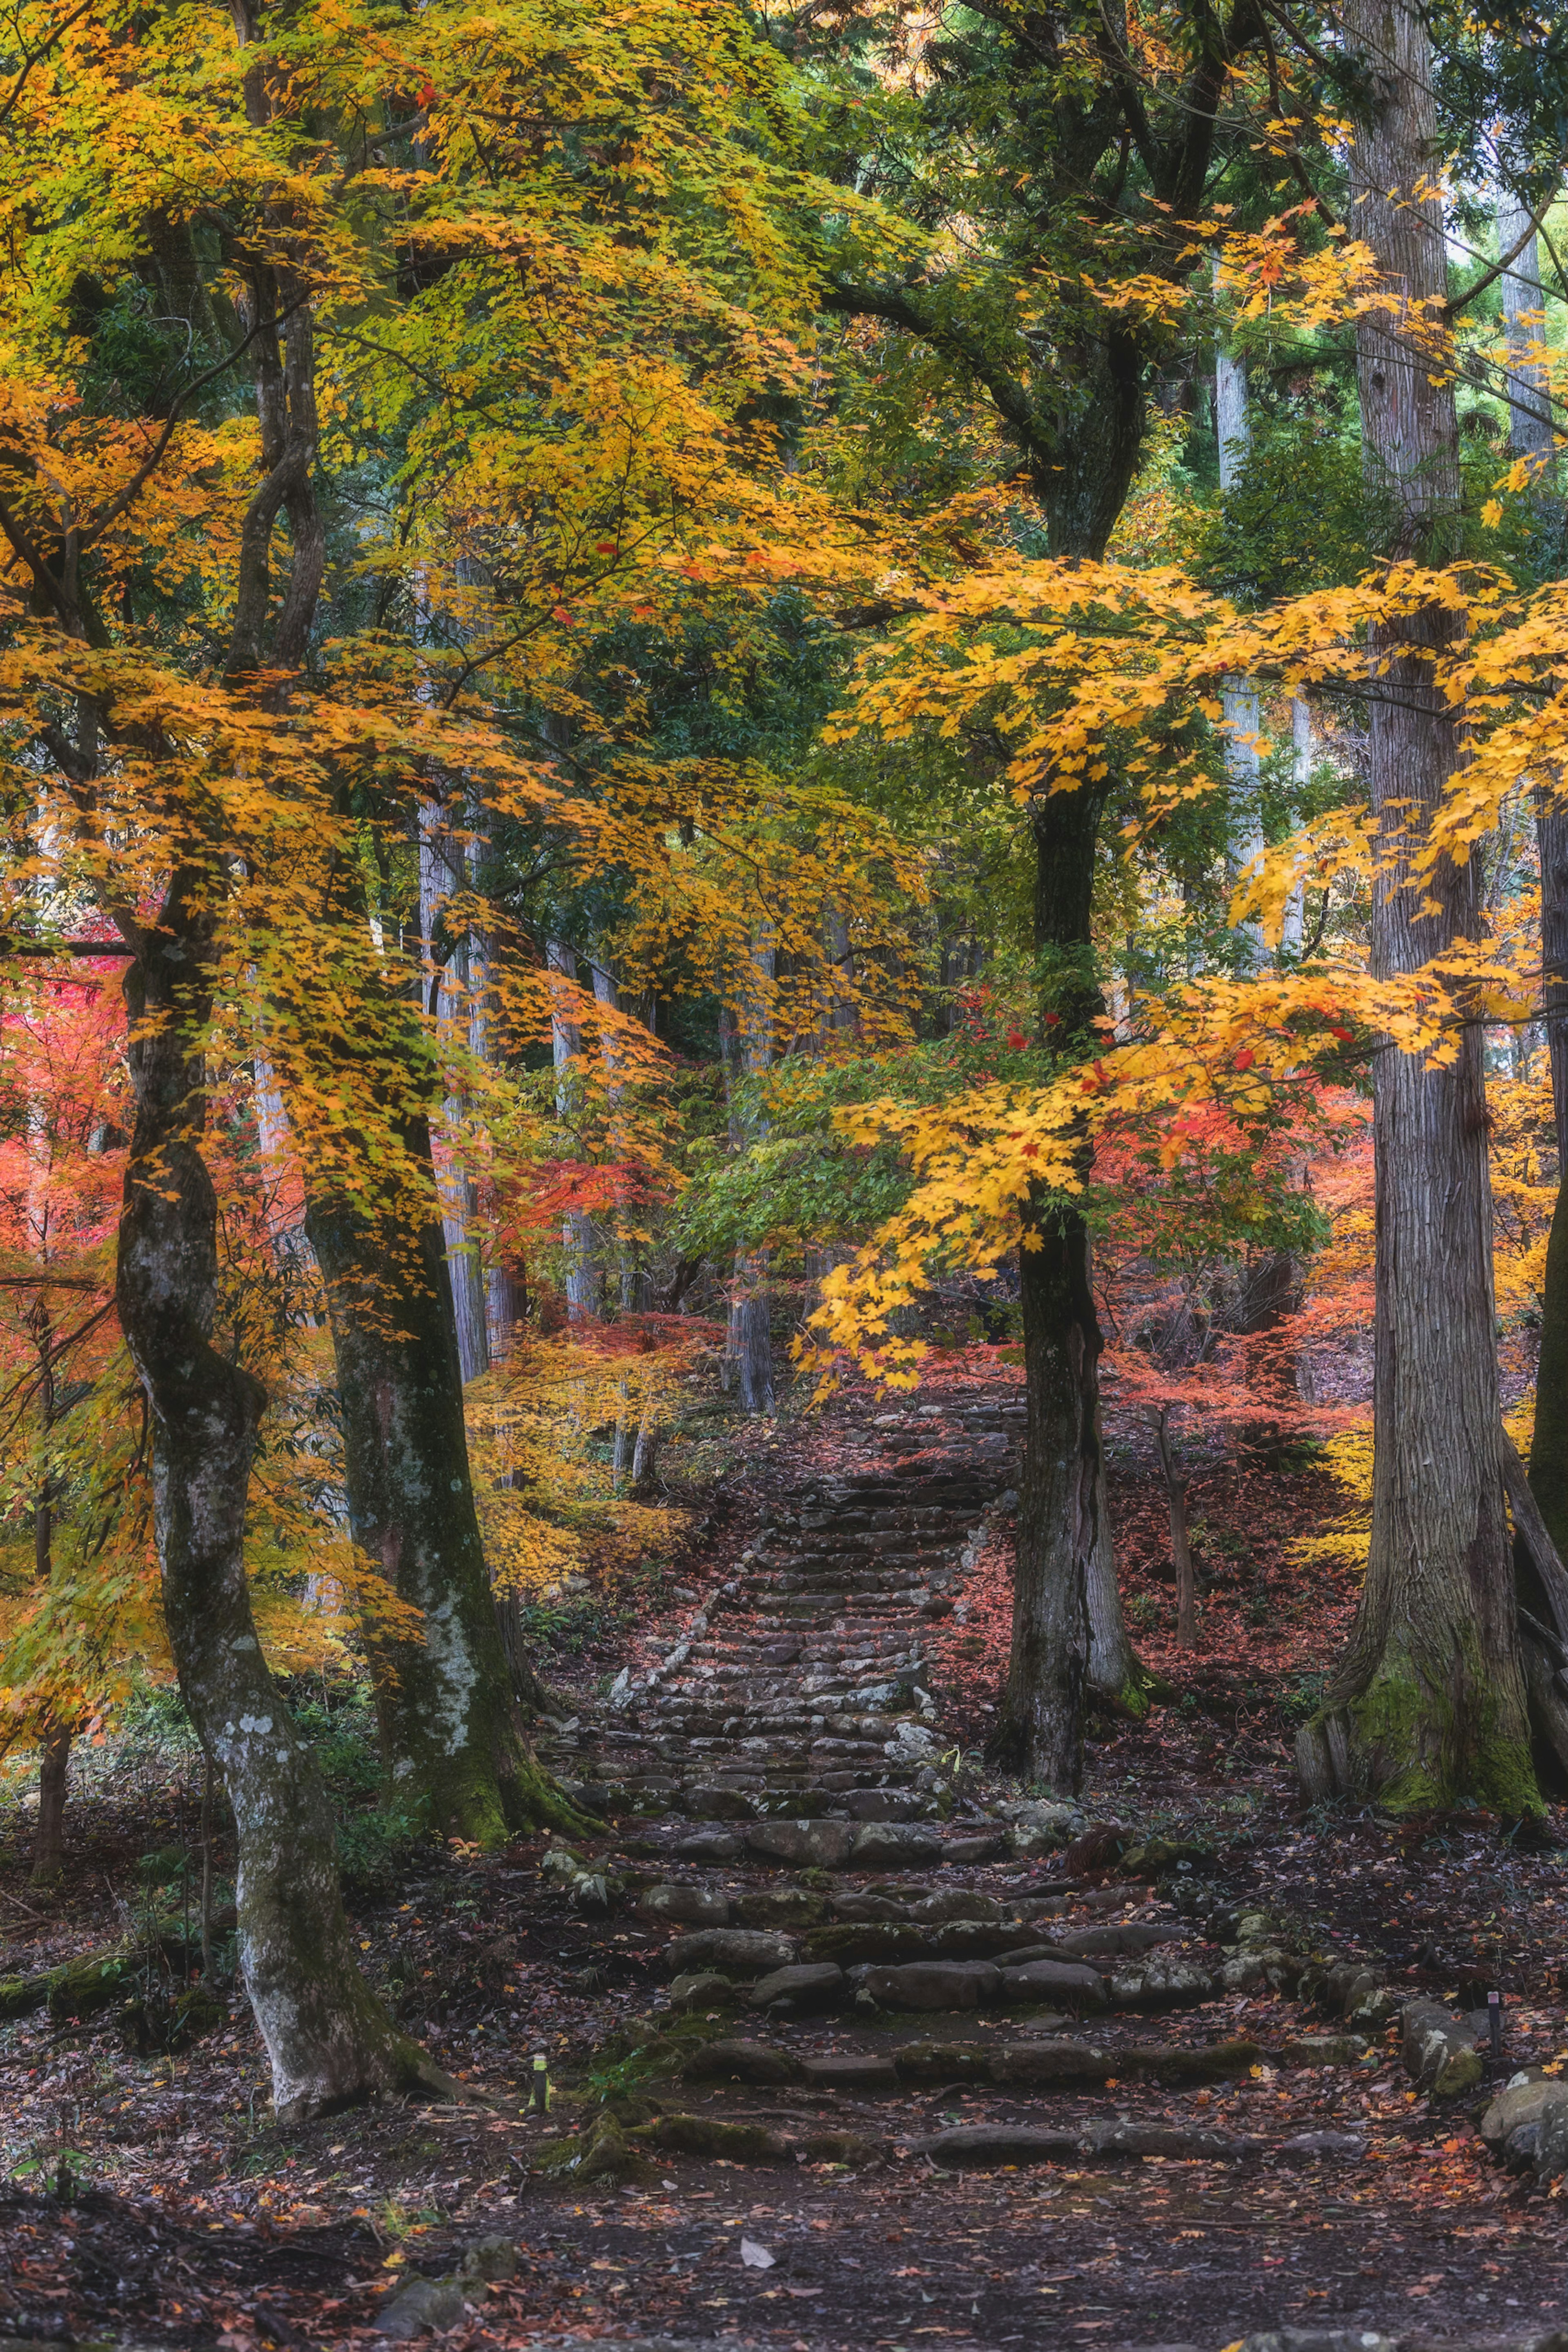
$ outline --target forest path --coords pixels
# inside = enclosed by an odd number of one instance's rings
[[[1280,1919],[1227,1900],[1213,1859],[957,1778],[926,1677],[929,1629],[962,1601],[970,1548],[1018,1481],[1022,1402],[991,1389],[875,1416],[830,1474],[809,1461],[767,1513],[753,1549],[649,1666],[620,1675],[609,1703],[556,1741],[551,1759],[623,1832],[589,1868],[620,1877],[625,1932],[664,1984],[647,2017],[605,2044],[575,2129],[542,2156],[565,2191],[666,2199],[674,2268],[655,2284],[632,2271],[617,2318],[702,2338],[835,2346],[1094,2342],[1212,2351],[1287,2320],[1321,2326],[1298,2352],[1427,2342],[1407,2321],[1436,2315],[1432,2192],[1386,2169],[1392,2121],[1408,2160],[1448,2147],[1462,2100],[1416,2102],[1389,2035],[1399,1998],[1357,1965],[1304,1975]],[[1503,2333],[1448,2336],[1448,2345],[1531,2346],[1561,2312],[1568,2269],[1555,2228],[1510,2268]],[[679,2284],[684,2237],[707,2200],[734,2208],[768,2262],[692,2254],[708,2292],[695,2301]],[[1505,2301],[1501,2287],[1469,2282],[1465,2317]]]
[[[936,1812],[936,1710],[926,1689],[925,1638],[933,1622],[951,1612],[967,1544],[1018,1481],[1025,1407],[1008,1391],[977,1390],[878,1418],[831,1472],[810,1464],[778,1505],[765,1507],[755,1546],[650,1672],[621,1675],[598,1725],[540,1749],[571,1784],[579,1758],[591,1749],[601,1769],[582,1788],[591,1805],[703,1821],[744,1822],[770,1817],[907,1821]]]
[[[1501,2074],[1537,2062],[1519,2101],[1562,2097],[1563,1865],[1470,1822],[1301,1821],[1276,1760],[1239,1811],[1238,1741],[1178,1700],[1095,1746],[1098,1823],[955,1768],[936,1653],[976,1638],[999,1544],[966,1567],[1018,1480],[1018,1389],[977,1383],[892,1410],[843,1399],[821,1423],[748,1432],[747,1493],[762,1521],[744,1559],[732,1521],[714,1529],[690,1610],[554,1738],[553,1759],[604,1811],[602,1834],[484,1853],[419,1847],[392,1883],[353,1898],[367,1972],[442,2063],[492,2103],[368,2108],[285,2127],[267,2120],[263,2052],[236,1987],[229,2025],[172,2061],[120,2050],[113,2015],[60,2035],[44,2012],[11,2024],[2,2080],[10,2126],[51,2179],[68,2124],[88,2185],[64,2205],[27,2169],[0,2189],[0,2344],[102,2343],[126,2352],[328,2352],[452,2326],[456,2352],[599,2344],[648,2352],[976,2352],[1002,2346],[1203,2352],[1568,2352],[1566,2206],[1481,2146],[1470,2117]],[[1469,2088],[1436,2095],[1408,2070],[1397,2012],[1415,1999],[1444,2002]],[[1479,1979],[1508,1986],[1507,2057],[1489,2067],[1455,2010]],[[535,2052],[555,2077],[551,2114],[524,2111]],[[0,1896],[27,1906],[19,1844]],[[958,1702],[983,1723],[977,1683]]]

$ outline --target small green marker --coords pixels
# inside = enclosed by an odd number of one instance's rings
[[[546,2053],[541,2052],[534,2053],[533,2062],[532,2091],[530,2105],[531,2112],[541,2115],[549,2113],[550,2105],[550,2090]]]

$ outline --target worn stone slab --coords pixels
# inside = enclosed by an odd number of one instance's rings
[[[681,1973],[701,1967],[758,1976],[792,1963],[797,1956],[797,1945],[790,1937],[757,1930],[717,1928],[704,1929],[675,1938],[666,1948],[665,1958],[673,1972]]]
[[[1095,1958],[1141,1955],[1153,1948],[1182,1941],[1185,1931],[1178,1923],[1163,1924],[1134,1922],[1130,1923],[1104,1923],[1065,1934],[1059,1938],[1059,1948],[1065,1955]]]
[[[732,1832],[716,1828],[695,1832],[680,1840],[673,1849],[674,1855],[681,1860],[720,1866],[739,1862],[743,1850],[740,1838]]]
[[[873,1999],[881,2006],[910,2010],[969,2010],[996,1995],[1000,1975],[994,1964],[984,1961],[936,1961],[867,1969],[863,1981]]]
[[[1117,2120],[1092,2124],[1082,2135],[1088,2152],[1097,2158],[1130,2160],[1155,2157],[1172,2159],[1234,2159],[1256,2152],[1260,2143],[1201,2126],[1151,2121]]]
[[[832,1963],[790,1965],[771,1972],[754,1985],[747,1998],[752,2006],[768,2009],[779,2003],[789,2013],[807,2013],[837,2006],[848,1998],[849,1984],[842,1969]]]
[[[1043,2037],[1036,2041],[1004,2045],[991,2052],[990,2077],[1000,2084],[1032,2088],[1057,2085],[1099,2085],[1122,2068],[1123,2053],[1113,2056],[1082,2042],[1067,2037]]]
[[[849,1857],[852,1867],[863,1869],[933,1865],[941,1860],[943,1842],[936,1830],[915,1824],[889,1822],[870,1822],[862,1825],[855,1832]]]
[[[768,2044],[747,2041],[719,2041],[705,2044],[691,2054],[683,2070],[684,2081],[737,2081],[748,2084],[775,2084],[793,2083],[801,2079],[801,2063],[789,2053]]]
[[[649,1887],[638,1899],[636,1906],[639,1916],[653,1921],[687,1924],[701,1927],[727,1927],[731,1916],[731,1904],[721,1893],[698,1885],[672,1883]]]
[[[798,1818],[775,1818],[749,1826],[745,1834],[746,1851],[762,1859],[777,1861],[798,1867],[841,1868],[848,1862],[856,1833],[854,1826],[847,1822]]]
[[[1000,1969],[998,1991],[1002,2000],[1015,2005],[1047,2001],[1072,2008],[1103,2011],[1106,2005],[1105,1981],[1096,1969],[1085,1963],[1044,1958]]]
[[[1323,2129],[1295,2135],[1280,2144],[1273,2153],[1283,2161],[1297,2164],[1321,2160],[1360,2161],[1367,2155],[1367,2143],[1364,2137],[1355,2132]]]
[[[1140,1966],[1117,1967],[1110,1980],[1110,1998],[1115,2005],[1129,2008],[1155,2009],[1201,2004],[1212,1999],[1215,1991],[1215,1977],[1207,1970],[1186,1961],[1157,1959]]]
[[[892,2058],[872,2053],[848,2053],[841,2055],[826,2055],[804,2060],[803,2077],[810,2085],[824,2090],[865,2093],[894,2092],[899,2086],[899,2074]]]
[[[1063,2128],[1005,2125],[977,2125],[955,2127],[913,2143],[911,2153],[926,2156],[943,2168],[982,2168],[1053,2163],[1076,2163],[1082,2159],[1082,2144],[1079,2134]]]

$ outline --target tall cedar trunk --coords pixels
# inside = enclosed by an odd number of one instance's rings
[[[427,1125],[418,1120],[402,1132],[423,1213],[405,1202],[374,1217],[307,1177],[306,1233],[323,1277],[333,1343],[350,1533],[422,1622],[422,1639],[398,1642],[368,1626],[363,1631],[389,1788],[434,1829],[493,1847],[525,1825],[572,1826],[573,1811],[530,1757],[517,1720],[516,1698],[538,1709],[547,1697],[527,1657],[516,1606],[492,1594],[477,1518],[464,1416],[461,1338],[451,1284],[454,1265],[473,1267],[445,1216]],[[433,944],[442,901],[432,877],[443,837],[434,817],[421,831],[421,924],[434,993],[442,990]],[[386,1003],[382,1048],[414,1052],[414,1006],[401,998]],[[371,1073],[344,1068],[344,1089],[374,1082]],[[459,978],[465,993],[470,942],[464,941]]]
[[[1557,1551],[1568,1556],[1568,812],[1543,790],[1537,820],[1543,987],[1558,1164],[1558,1187],[1546,1257],[1535,1412],[1529,1477]],[[1562,530],[1562,504],[1542,345],[1543,329],[1538,242],[1532,236],[1502,281],[1503,310],[1510,347],[1511,441],[1516,456],[1531,459],[1534,467],[1537,507]],[[1499,206],[1500,253],[1511,251],[1529,223],[1515,201]]]
[[[1227,865],[1232,885],[1264,848],[1261,798],[1261,762],[1257,742],[1262,721],[1257,688],[1247,677],[1230,676],[1222,688],[1223,716],[1230,732],[1224,750],[1228,780]],[[1227,352],[1222,343],[1216,350],[1216,414],[1221,494],[1228,497],[1237,485],[1250,452],[1252,438],[1249,379],[1246,361]],[[1261,1331],[1291,1307],[1300,1286],[1299,1272],[1290,1253],[1272,1253],[1273,1269],[1260,1283],[1249,1267],[1240,1329],[1249,1333]],[[1261,925],[1254,920],[1240,924],[1235,934],[1239,969],[1256,973],[1267,963],[1267,950]],[[1297,949],[1301,945],[1298,900]]]
[[[265,1662],[256,1631],[242,1551],[249,1476],[265,1393],[252,1375],[213,1343],[218,1271],[217,1199],[199,1147],[204,1123],[203,1033],[211,1008],[197,877],[175,877],[162,915],[126,979],[135,1123],[120,1225],[116,1304],[151,1418],[154,1507],[164,1614],[183,1698],[203,1744],[222,1769],[236,1827],[239,1965],[269,2057],[279,2112],[310,2113],[396,2088],[441,2087],[446,2080],[392,2024],[360,1973],[341,1901],[332,1814],[321,1782]]]
[[[1375,1064],[1375,1460],[1371,1556],[1350,1648],[1300,1747],[1304,1782],[1313,1792],[1336,1780],[1404,1809],[1478,1799],[1512,1818],[1537,1810],[1500,1459],[1484,1086],[1479,1026],[1468,1024],[1450,1066],[1435,1069],[1385,1044]],[[1453,383],[1429,344],[1447,285],[1441,202],[1420,192],[1440,166],[1427,24],[1409,0],[1355,0],[1348,23],[1375,87],[1370,117],[1352,152],[1357,222],[1382,270],[1385,300],[1358,324],[1358,366],[1367,477],[1402,512],[1399,553],[1440,561],[1459,494]],[[1388,625],[1374,639],[1369,755],[1373,805],[1388,855],[1402,828],[1418,843],[1423,813],[1437,804],[1459,759],[1454,725],[1430,684],[1429,655],[1448,643],[1454,622],[1430,607]],[[1458,937],[1477,937],[1477,866],[1440,866],[1428,888],[1408,889],[1404,865],[1378,878],[1373,910],[1373,967],[1379,978],[1416,971]]]
[[[1558,1189],[1549,1238],[1544,1278],[1535,1415],[1528,1476],[1558,1552],[1568,1558],[1568,813],[1542,809],[1537,823],[1540,862],[1543,984],[1558,1161]]]
[[[429,1213],[393,1230],[347,1203],[312,1196],[306,1223],[326,1285],[338,1373],[350,1528],[356,1542],[377,1562],[400,1598],[421,1613],[423,1641],[368,1638],[383,1756],[393,1791],[442,1832],[494,1846],[525,1825],[580,1826],[569,1805],[529,1757],[516,1715],[512,1684],[522,1674],[528,1702],[541,1705],[543,1694],[521,1656],[508,1656],[490,1586],[473,1492],[445,1245],[427,1133],[422,1127],[406,1139],[428,1177]]]

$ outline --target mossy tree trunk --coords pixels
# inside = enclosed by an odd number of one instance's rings
[[[230,839],[196,834],[169,877],[158,911],[141,918],[107,888],[104,908],[130,948],[128,1060],[135,1112],[117,1241],[116,1308],[147,1407],[163,1616],[183,1698],[203,1745],[222,1770],[236,1828],[239,1966],[271,2063],[275,2100],[280,2112],[304,2115],[400,2089],[455,2087],[393,2023],[361,1976],[341,1900],[333,1820],[323,1786],[264,1659],[252,1609],[243,1552],[250,1476],[266,1394],[253,1374],[214,1341],[219,1269],[218,1202],[204,1157],[206,1059],[219,917],[235,856]],[[258,670],[273,673],[263,694],[275,707],[306,652],[326,554],[312,482],[317,433],[310,291],[288,268],[255,261],[247,282],[263,468],[239,532],[233,617],[222,678],[237,698],[256,696]],[[48,603],[70,637],[101,647],[108,640],[70,549],[26,552],[39,610]],[[92,805],[102,745],[116,740],[118,712],[81,695],[73,738],[52,728],[45,738],[81,807]],[[245,105],[253,126],[269,119],[267,68],[256,65],[244,76]],[[270,573],[270,548],[280,514],[289,520],[290,568],[280,601]],[[132,737],[138,758],[158,759],[152,722],[138,715]],[[235,0],[235,32],[243,48],[256,30],[246,0]]]
[[[1452,1062],[1437,1069],[1385,1043],[1375,1058],[1375,1460],[1371,1556],[1350,1647],[1301,1744],[1303,1783],[1314,1793],[1336,1784],[1404,1809],[1477,1800],[1512,1818],[1538,1810],[1501,1478],[1484,1087],[1479,1027],[1462,1028]],[[1357,0],[1349,22],[1374,88],[1352,154],[1357,223],[1381,269],[1385,299],[1358,323],[1358,365],[1367,479],[1403,516],[1396,556],[1443,561],[1458,508],[1458,429],[1452,380],[1423,346],[1448,292],[1441,203],[1425,192],[1439,152],[1427,25],[1409,0]],[[1408,863],[1459,759],[1454,725],[1430,684],[1430,664],[1455,625],[1443,610],[1427,607],[1381,630],[1372,646],[1368,768],[1385,866],[1375,887],[1371,955],[1379,978],[1416,971],[1456,939],[1478,936],[1477,866],[1444,864],[1412,889]]]
[[[275,2099],[281,2113],[311,2113],[397,2088],[442,2087],[446,2079],[393,2024],[361,1975],[340,1896],[333,1820],[323,1787],[261,1654],[243,1559],[250,1472],[266,1395],[253,1375],[212,1343],[219,1280],[216,1195],[200,1148],[204,1123],[203,1035],[212,1007],[204,971],[211,928],[202,910],[204,877],[178,873],[127,977],[135,1118],[120,1228],[116,1297],[120,1321],[146,1398],[152,1435],[153,1496],[164,1614],[183,1697],[201,1740],[221,1768],[235,1821],[240,1969],[271,2061]]]
[[[392,1791],[442,1832],[493,1847],[526,1827],[582,1828],[580,1819],[528,1751],[513,1688],[536,1706],[545,1695],[520,1652],[508,1659],[486,1561],[467,1449],[457,1337],[428,1129],[417,1122],[404,1139],[428,1197],[426,1214],[372,1217],[358,1204],[313,1194],[305,1222],[326,1286],[336,1361],[350,1529],[357,1544],[377,1563],[400,1599],[420,1613],[423,1640],[367,1633],[383,1757]]]

